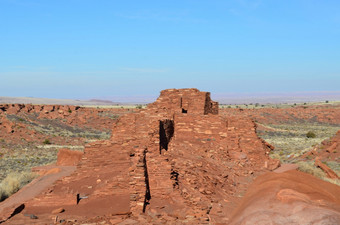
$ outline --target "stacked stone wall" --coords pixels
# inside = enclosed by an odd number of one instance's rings
[[[123,115],[113,127],[111,140],[89,144],[85,149],[85,153],[76,173],[57,184],[52,198],[59,198],[64,195],[84,195],[88,197],[79,203],[89,206],[100,199],[120,201],[123,206],[128,206],[128,209],[120,210],[112,207],[110,214],[112,215],[132,213],[133,218],[148,218],[150,223],[163,223],[159,217],[186,220],[193,224],[205,224],[212,220],[210,212],[215,212],[215,221],[226,222],[222,217],[228,208],[227,202],[231,200],[231,193],[241,191],[236,182],[239,176],[249,176],[249,171],[258,170],[263,170],[264,161],[271,161],[266,153],[267,149],[256,135],[255,130],[255,124],[248,118],[226,118],[218,115],[218,103],[211,101],[209,92],[201,92],[196,89],[169,89],[161,92],[160,98],[139,113]],[[107,212],[107,205],[98,206],[97,211]],[[242,168],[243,174],[239,173],[237,168]]]
[[[153,109],[156,111],[160,109],[165,109],[169,111],[167,112],[174,113],[184,113],[192,115],[197,114],[203,115],[204,114],[218,114],[218,103],[211,101],[209,92],[201,92],[196,89],[169,89],[161,92],[160,97],[153,103],[148,105],[148,109]]]

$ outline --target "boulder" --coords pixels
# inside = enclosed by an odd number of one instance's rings
[[[57,165],[60,166],[76,166],[80,161],[83,155],[83,152],[79,151],[72,150],[64,148],[65,149],[60,149],[57,156]]]

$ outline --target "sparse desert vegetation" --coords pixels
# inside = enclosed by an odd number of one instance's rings
[[[271,152],[271,156],[278,159],[282,162],[288,163],[296,161],[296,158],[300,156],[318,144],[327,139],[335,135],[336,131],[340,130],[340,125],[325,124],[319,123],[289,123],[285,124],[260,124],[264,127],[268,129],[264,130],[258,130],[258,135],[276,148]]]
[[[270,153],[270,157],[278,159],[283,163],[295,163],[299,166],[299,170],[310,174],[324,180],[335,184],[340,185],[339,180],[328,178],[324,171],[317,167],[314,162],[315,158],[310,155],[305,158],[306,159],[301,158],[302,155],[320,146],[322,149],[321,142],[322,142],[332,137],[340,130],[340,126],[336,124],[316,123],[296,123],[292,124],[288,123],[289,124],[278,124],[262,125],[271,131],[263,130],[258,131],[258,133],[262,138],[275,147],[275,149]],[[329,167],[340,176],[340,157],[335,161],[330,161],[330,158],[322,162]]]

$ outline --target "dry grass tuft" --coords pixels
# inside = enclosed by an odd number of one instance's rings
[[[324,172],[319,168],[314,165],[314,161],[301,161],[296,163],[299,165],[299,170],[306,173],[310,174],[317,177],[321,179],[323,179],[325,176]]]
[[[340,186],[340,180],[338,179],[331,179],[325,176],[327,175],[319,168],[314,165],[314,161],[301,161],[296,163],[300,166],[299,167],[298,169],[303,172],[308,173],[323,180]]]
[[[8,174],[6,178],[0,183],[0,201],[4,200],[19,190],[24,186],[33,180],[37,175],[31,172],[24,172],[18,173],[20,172],[13,172],[9,174]]]

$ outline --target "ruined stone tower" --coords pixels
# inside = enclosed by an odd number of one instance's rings
[[[111,139],[90,144],[86,147],[84,156],[75,173],[57,182],[52,191],[30,202],[27,207],[42,207],[48,210],[51,205],[63,207],[70,218],[81,218],[82,212],[92,206],[87,216],[111,216],[128,214],[141,223],[162,223],[164,218],[171,220],[189,220],[191,224],[215,222],[225,223],[225,215],[229,213],[229,207],[228,202],[233,198],[233,194],[243,189],[237,184],[240,177],[249,176],[256,171],[264,170],[265,163],[270,166],[274,162],[266,155],[270,150],[264,141],[257,137],[255,131],[255,124],[248,117],[226,118],[218,114],[218,103],[211,100],[209,92],[201,92],[196,89],[169,89],[161,92],[160,96],[156,101],[137,113],[127,114],[121,117],[113,127]],[[87,196],[77,203],[74,196]],[[242,174],[237,168],[242,168]]]
[[[218,114],[218,103],[211,100],[209,92],[201,92],[197,89],[168,89],[162,91],[159,98],[155,102],[148,105],[148,109],[152,110],[165,109],[170,113],[187,113],[191,115],[199,114],[203,115],[212,114]]]

